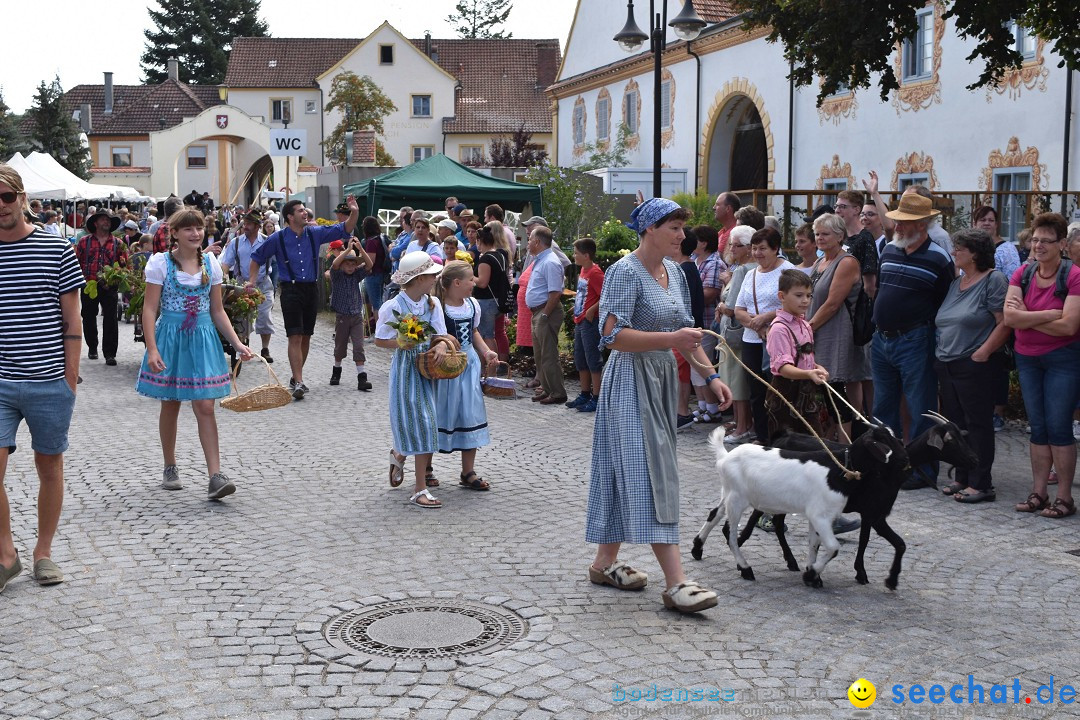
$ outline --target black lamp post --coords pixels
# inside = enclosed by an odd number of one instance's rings
[[[633,53],[639,51],[646,40],[650,40],[650,50],[653,54],[654,64],[654,82],[653,173],[654,197],[661,197],[661,58],[666,45],[665,26],[670,25],[678,37],[688,42],[696,38],[707,23],[696,14],[691,0],[685,0],[681,12],[668,24],[667,19],[667,0],[661,0],[663,16],[655,11],[655,0],[649,0],[650,34],[646,35],[637,25],[634,18],[634,0],[628,0],[628,17],[625,27],[613,38],[625,51]]]

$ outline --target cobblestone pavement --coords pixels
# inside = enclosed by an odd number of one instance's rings
[[[183,492],[161,491],[155,402],[138,397],[132,388],[141,352],[123,326],[118,368],[86,360],[67,462],[67,500],[54,554],[69,580],[53,588],[39,588],[25,572],[0,595],[0,717],[81,718],[559,718],[716,715],[821,718],[856,717],[845,691],[860,676],[876,684],[879,700],[863,717],[1064,717],[1076,714],[1076,705],[1039,705],[1033,693],[1043,683],[1080,685],[1076,619],[1080,613],[1080,558],[1066,552],[1080,547],[1077,518],[1055,521],[1014,513],[1011,505],[1028,494],[1026,439],[1018,426],[998,435],[997,503],[962,507],[930,489],[901,493],[890,522],[909,544],[897,592],[882,586],[893,551],[875,535],[867,555],[868,587],[854,582],[854,536],[846,536],[821,590],[808,589],[783,563],[773,538],[760,532],[745,547],[758,581],[742,581],[719,533],[711,538],[699,563],[689,558],[689,542],[719,495],[703,430],[680,434],[684,555],[690,575],[720,592],[720,607],[689,618],[665,610],[660,601],[661,574],[647,547],[626,546],[622,557],[653,575],[647,590],[629,594],[590,584],[585,575],[594,548],[582,542],[592,416],[520,400],[488,401],[494,442],[479,454],[478,469],[494,490],[479,494],[455,487],[456,457],[435,457],[445,509],[426,512],[406,505],[408,483],[393,490],[386,483],[388,351],[368,348],[373,393],[359,393],[351,383],[328,387],[332,322],[321,316],[308,365],[309,398],[279,410],[253,414],[218,413],[225,469],[237,482],[238,492],[221,503],[206,502],[204,465],[191,414],[183,411],[178,448]],[[355,656],[334,648],[321,636],[325,622],[345,611],[408,597],[458,598],[515,608],[529,623],[528,635],[508,649],[461,659],[399,660]],[[1021,681],[1020,703],[1002,705],[892,704],[892,685],[967,683],[969,673],[983,686]],[[36,482],[27,436],[7,473],[16,541],[25,563],[34,542]],[[731,690],[729,701],[615,701],[656,687]],[[805,552],[804,524],[794,519],[791,543],[798,557]],[[272,343],[278,372],[288,375],[283,336]],[[249,385],[262,371],[250,365],[240,379]]]

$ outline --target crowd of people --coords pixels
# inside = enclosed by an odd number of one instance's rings
[[[642,589],[649,578],[617,557],[622,543],[651,543],[664,575],[664,604],[693,613],[716,604],[716,594],[685,577],[678,552],[677,431],[727,421],[727,443],[767,443],[779,431],[809,429],[823,437],[847,441],[861,429],[846,404],[889,425],[899,438],[912,439],[927,427],[926,413],[938,410],[965,430],[980,459],[978,468],[958,469],[943,491],[965,505],[993,500],[994,432],[1004,426],[1010,368],[1016,367],[1030,425],[1031,493],[1015,510],[1059,519],[1076,513],[1071,491],[1076,459],[1073,418],[1080,398],[1080,230],[1055,212],[1036,215],[1029,230],[1030,251],[1001,238],[994,207],[976,208],[972,226],[948,237],[929,190],[913,186],[888,210],[871,173],[864,193],[846,189],[794,231],[796,263],[785,255],[779,221],[727,192],[716,197],[714,225],[685,228],[689,213],[670,200],[650,199],[636,207],[629,224],[640,236],[639,248],[602,270],[592,238],[577,238],[567,258],[543,216],[526,218],[522,247],[498,205],[485,206],[482,221],[455,198],[446,198],[445,215],[401,208],[394,239],[350,197],[335,208],[336,224],[319,224],[300,200],[275,208],[204,208],[199,194],[163,201],[158,220],[146,224],[100,208],[85,208],[84,233],[68,241],[51,233],[49,208],[27,206],[18,173],[0,165],[0,269],[16,279],[28,253],[50,273],[51,298],[0,304],[4,321],[36,310],[27,341],[0,352],[0,395],[4,395],[0,477],[21,418],[29,423],[42,486],[40,537],[34,553],[35,577],[44,585],[64,578],[50,557],[62,493],[62,458],[84,340],[87,358],[116,365],[118,293],[101,280],[108,265],[138,267],[147,282],[140,329],[146,348],[135,390],[161,402],[159,425],[165,490],[182,488],[175,450],[179,407],[191,401],[206,462],[209,499],[219,500],[237,489],[220,465],[213,401],[229,393],[230,373],[222,341],[243,361],[257,357],[225,312],[221,289],[226,277],[264,292],[254,323],[264,361],[271,362],[272,306],[280,302],[294,402],[311,393],[304,375],[324,281],[336,322],[330,385],[339,385],[350,346],[360,392],[374,388],[365,365],[365,338],[394,353],[386,383],[390,399],[389,483],[402,485],[406,458],[413,456],[413,507],[442,508],[431,460],[435,452],[461,454],[460,486],[482,492],[493,487],[476,472],[476,452],[490,442],[480,378],[511,358],[507,326],[516,315],[515,344],[535,361],[532,401],[595,415],[585,539],[599,547],[587,574],[592,582],[622,589]],[[573,358],[581,390],[569,399],[559,350],[567,267],[578,266],[573,305]],[[416,358],[427,352],[439,363],[455,347],[465,356],[465,371],[435,383],[420,374]],[[0,497],[0,589],[20,564],[6,528],[7,497]],[[916,467],[905,489],[937,485],[938,467]],[[406,316],[428,330],[409,340],[401,325]],[[859,526],[838,518],[838,532]]]

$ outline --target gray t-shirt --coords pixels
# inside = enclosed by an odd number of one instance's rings
[[[946,362],[970,357],[986,340],[994,329],[997,323],[993,313],[1002,311],[1009,282],[1001,272],[993,269],[989,274],[964,291],[959,290],[962,277],[953,281],[936,317],[937,336],[936,349],[936,359]]]

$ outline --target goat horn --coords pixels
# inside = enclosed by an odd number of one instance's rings
[[[934,421],[937,425],[945,425],[949,422],[947,418],[933,411],[928,411],[924,413],[923,412],[923,416]]]

